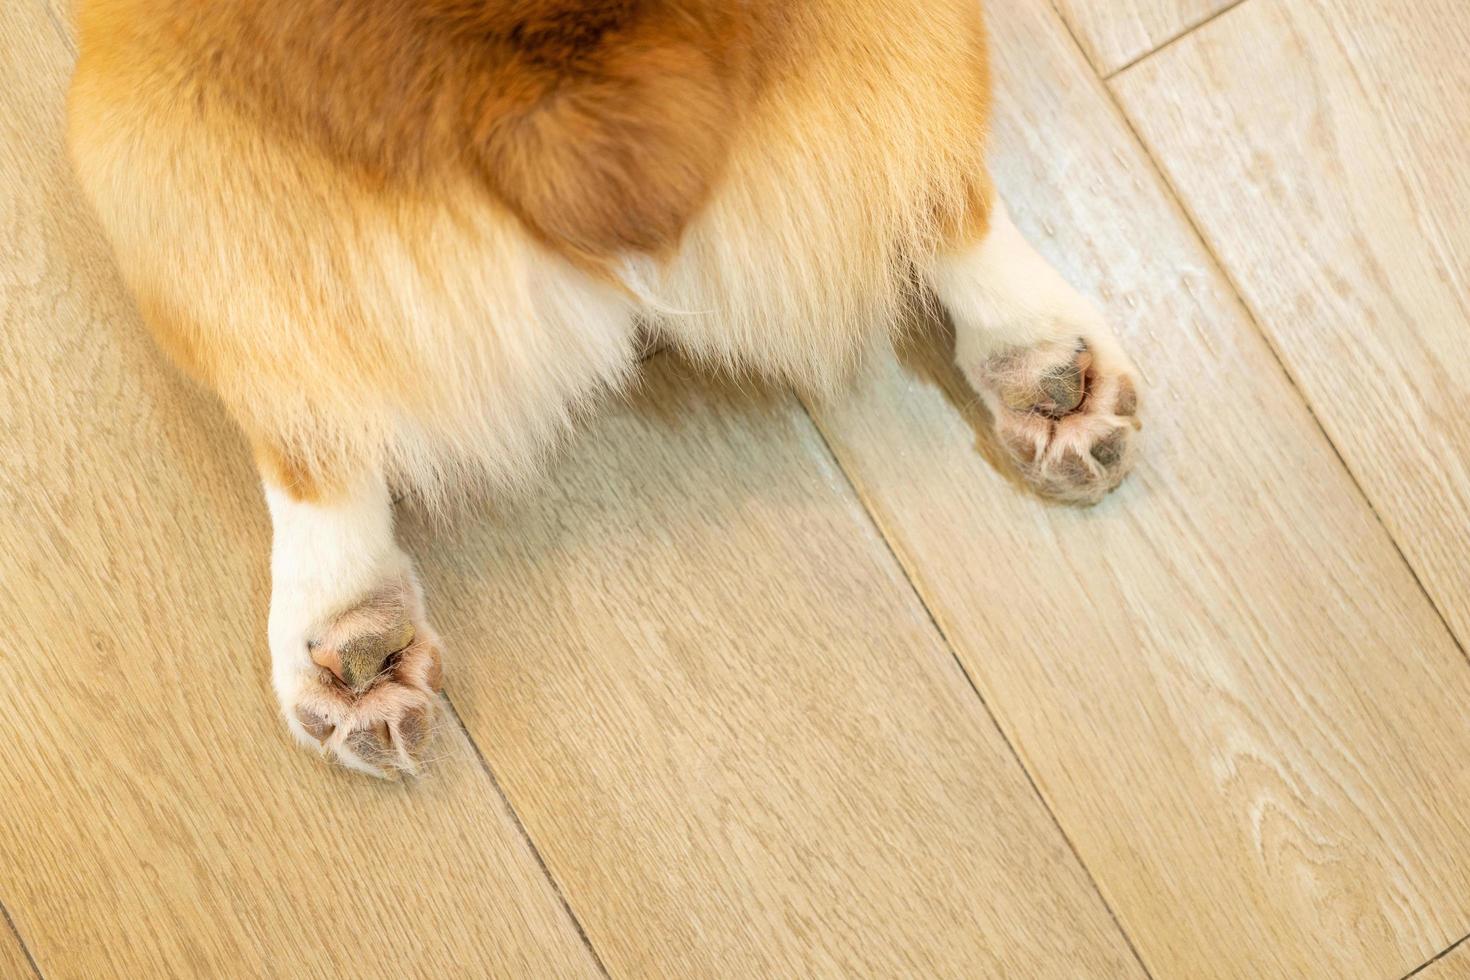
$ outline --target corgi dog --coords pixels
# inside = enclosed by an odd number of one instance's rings
[[[392,492],[441,498],[471,484],[524,482],[585,405],[631,381],[649,336],[702,362],[752,372],[814,392],[834,389],[867,350],[887,342],[910,305],[937,301],[953,320],[957,363],[991,412],[1001,442],[1038,492],[1065,501],[1093,503],[1118,484],[1133,459],[1138,377],[1101,317],[1018,234],[985,171],[990,89],[986,35],[976,0],[80,0],[80,55],[69,97],[69,145],[76,170],[152,334],[179,367],[217,394],[252,443],[274,527],[269,641],[274,685],[289,732],[345,766],[382,777],[418,771],[434,717],[441,651],[412,562],[394,539]]]

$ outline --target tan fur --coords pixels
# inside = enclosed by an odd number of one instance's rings
[[[982,230],[990,190],[982,167],[989,84],[978,8],[969,0],[812,0],[806,3],[549,0],[359,0],[86,0],[80,18],[81,56],[70,102],[74,161],[150,325],[174,359],[217,392],[250,434],[267,477],[302,498],[330,494],[354,472],[373,466],[430,495],[479,474],[510,480],[528,473],[588,400],[631,376],[639,317],[697,357],[826,388],[901,318],[916,265],[944,244]]]

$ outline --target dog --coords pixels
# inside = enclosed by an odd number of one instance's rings
[[[584,406],[633,379],[647,335],[700,361],[823,393],[836,389],[867,350],[887,342],[912,305],[937,302],[954,322],[956,362],[994,417],[999,440],[1037,491],[1065,502],[1094,503],[1119,483],[1134,458],[1139,378],[1099,313],[1029,246],[1012,223],[985,170],[991,87],[984,25],[973,0],[83,0],[78,15],[80,54],[68,101],[69,146],[76,171],[152,334],[178,366],[217,394],[251,442],[274,526],[269,634],[274,688],[291,734],[349,768],[384,777],[420,770],[441,680],[440,649],[412,563],[393,538],[392,491],[440,499],[470,484],[526,482]]]

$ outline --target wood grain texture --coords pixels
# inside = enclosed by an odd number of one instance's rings
[[[1415,980],[1470,980],[1470,944],[1463,941],[1443,956],[1425,967],[1422,971],[1414,974]]]
[[[27,0],[0,6],[0,416],[0,614],[0,688],[6,708],[0,727],[0,895],[47,976],[597,975],[597,966],[465,738],[448,733],[438,776],[411,787],[384,785],[329,770],[287,742],[269,687],[265,632],[269,526],[243,443],[211,405],[160,362],[119,288],[108,255],[78,202],[59,144],[61,99],[71,56],[40,6]]]
[[[1086,512],[1047,506],[1014,487],[988,461],[1000,455],[946,351],[920,345],[902,366],[879,364],[856,398],[817,413],[828,439],[1155,976],[1220,977],[1377,977],[1401,975],[1465,932],[1470,922],[1470,770],[1470,669],[1387,536],[1058,20],[1036,4],[991,6],[998,84],[994,169],[1017,221],[1066,275],[1104,303],[1146,378],[1142,469],[1102,506]]]
[[[1239,0],[1052,0],[1099,74],[1106,76],[1141,58],[1231,6]],[[993,2],[987,5],[987,10],[999,5]]]
[[[0,918],[0,980],[40,980],[28,959],[20,940],[4,921]]]
[[[643,394],[590,427],[534,498],[435,533],[414,528],[437,621],[450,640],[453,698],[608,967],[619,976],[1142,976],[1125,942],[798,405],[787,396],[743,394],[690,373],[666,356],[651,361]]]
[[[1470,388],[1470,153],[1470,7],[1452,0],[1403,4],[1379,0],[1271,0],[1246,4],[1116,80],[1116,92],[1344,458],[1457,636],[1470,648],[1470,412],[1465,409]]]

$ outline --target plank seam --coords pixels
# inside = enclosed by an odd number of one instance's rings
[[[1405,975],[1401,980],[1407,980],[1420,974],[1434,964],[1447,956],[1470,939],[1470,933],[1456,941]]]
[[[905,562],[864,495],[834,449],[825,431],[804,400],[797,399],[829,458],[852,493],[868,522],[882,542],[918,603],[1012,758],[1016,761],[1031,790],[1061,837],[1143,973],[1152,980],[1153,975],[1129,933],[1125,928],[1075,844],[1037,784],[1029,768],[957,653],[949,634],[940,623],[916,582],[909,565]]]
[[[478,744],[468,729],[447,693],[441,693],[443,699],[460,730],[464,734],[481,766],[502,801],[545,878],[549,882],[562,908],[572,923],[579,937],[593,959],[601,975],[610,980],[609,972],[580,919],[573,909],[561,884],[553,873]]]
[[[1320,434],[1355,487],[1359,497],[1372,515],[1448,636],[1469,666],[1470,652],[1450,624],[1434,595],[1428,590],[1415,564],[1409,560],[1398,539],[1387,525],[1380,510],[1336,442],[1331,436],[1295,373],[1268,331],[1264,329],[1262,318],[1248,300],[1236,277],[1220,257],[1201,224],[1137,127],[1108,80],[1104,78],[1099,84],[1173,204],[1234,296],[1255,332],[1261,337],[1277,364],[1289,381]],[[1069,24],[1061,18],[1075,46],[1079,43]]]
[[[1246,0],[1233,0],[1229,4],[1197,21],[1188,24],[1152,48],[1137,55],[1128,61],[1104,75],[1096,64],[1091,65],[1094,71],[1102,80],[1106,81],[1167,48],[1199,29],[1240,6]],[[1073,36],[1074,42],[1078,41],[1070,23],[1057,5],[1057,0],[1052,0],[1053,6],[1063,21],[1067,23],[1068,30]]]
[[[10,932],[14,937],[31,969],[38,980],[44,980],[44,975],[14,920],[4,903],[0,901],[0,916],[4,921]]]

